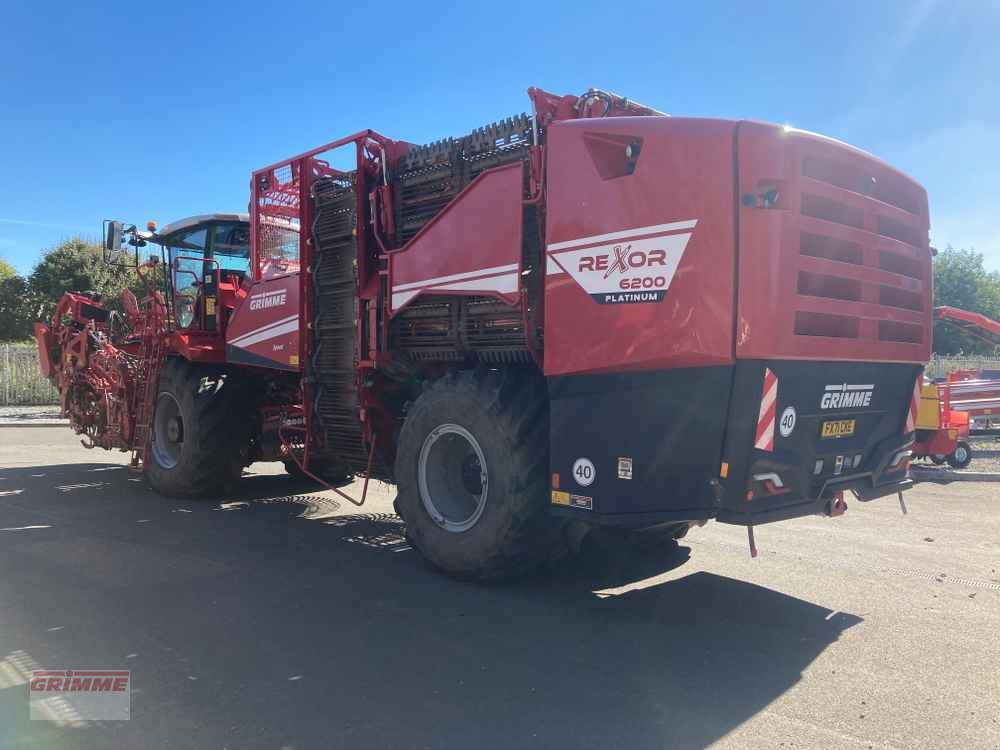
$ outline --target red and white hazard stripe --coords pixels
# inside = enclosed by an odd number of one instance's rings
[[[923,380],[923,376],[921,372],[916,379],[912,394],[906,421],[904,427],[903,434],[907,434],[915,431],[918,410]]]
[[[757,424],[754,448],[773,452],[778,388],[778,378],[769,368],[765,369],[761,400]]]

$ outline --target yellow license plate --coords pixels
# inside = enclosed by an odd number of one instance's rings
[[[851,436],[855,433],[855,424],[856,420],[841,420],[827,421],[822,423],[821,432],[821,438],[837,438]]]

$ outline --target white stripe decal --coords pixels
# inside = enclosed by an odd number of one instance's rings
[[[414,297],[419,294],[421,290],[417,289],[398,293],[394,292],[392,295],[392,309],[397,310],[403,306],[407,302]]]
[[[774,427],[774,420],[771,420],[768,424],[765,430],[755,444],[755,448],[762,450],[769,451],[773,451]]]
[[[432,278],[414,282],[409,282],[393,286],[391,290],[395,293],[407,290],[421,288],[436,285],[447,282],[462,280],[478,276],[483,276],[513,271],[517,271],[518,263],[481,269],[473,271]]]
[[[296,315],[292,315],[287,317],[267,324],[247,332],[228,342],[229,344],[239,345],[242,340],[256,335],[275,327],[286,324],[291,321],[297,320],[298,316]]]
[[[777,393],[777,381],[776,378],[771,387],[762,399],[759,411],[758,421],[764,418],[765,415],[776,399]]]
[[[298,330],[298,320],[287,323],[277,327],[270,328],[254,336],[244,337],[236,341],[228,342],[232,345],[242,348],[289,333],[294,332]]]
[[[518,283],[518,276],[515,272],[506,274],[479,279],[474,279],[438,285],[431,288],[432,291],[445,290],[486,290],[504,293],[512,293],[517,291]]]
[[[421,288],[398,291],[398,287],[394,287],[392,298],[392,306],[394,310],[398,309],[411,299],[421,292],[456,291],[491,291],[501,293],[513,293],[517,291],[519,280],[515,263],[513,272],[498,274],[491,276],[440,283],[435,286],[425,286]]]
[[[547,244],[547,252],[588,244],[618,240],[653,233],[663,233],[675,230],[690,229],[695,227],[697,220],[687,220],[669,223],[636,228],[603,234],[577,238],[576,239]]]
[[[846,384],[838,384],[834,385],[825,385],[825,392],[861,391],[866,390],[873,390],[876,386],[873,384],[863,384],[859,385],[855,384],[850,385]]]

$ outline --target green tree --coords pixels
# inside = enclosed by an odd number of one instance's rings
[[[8,263],[1,258],[0,259],[0,281],[17,275],[16,270]]]
[[[950,246],[934,258],[934,304],[951,306],[983,314],[995,320],[1000,320],[1000,272],[985,270],[982,254],[972,249],[955,249]],[[959,330],[955,326],[935,321],[934,332],[934,351],[940,354],[976,353],[985,354],[995,354],[995,348]]]
[[[109,265],[104,262],[101,247],[77,237],[65,241],[47,251],[34,269],[28,280],[32,295],[37,301],[37,314],[45,321],[50,316],[62,294],[67,291],[100,293],[108,303],[116,304],[122,290],[132,281],[133,272],[127,269]]]
[[[37,312],[37,306],[34,302],[27,280],[16,274],[8,276],[0,275],[0,341],[21,341],[31,337]]]

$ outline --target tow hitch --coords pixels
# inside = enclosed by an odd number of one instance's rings
[[[846,511],[848,506],[843,496],[843,491],[839,491],[829,501],[825,510],[824,515],[831,517],[837,517],[843,515]]]

